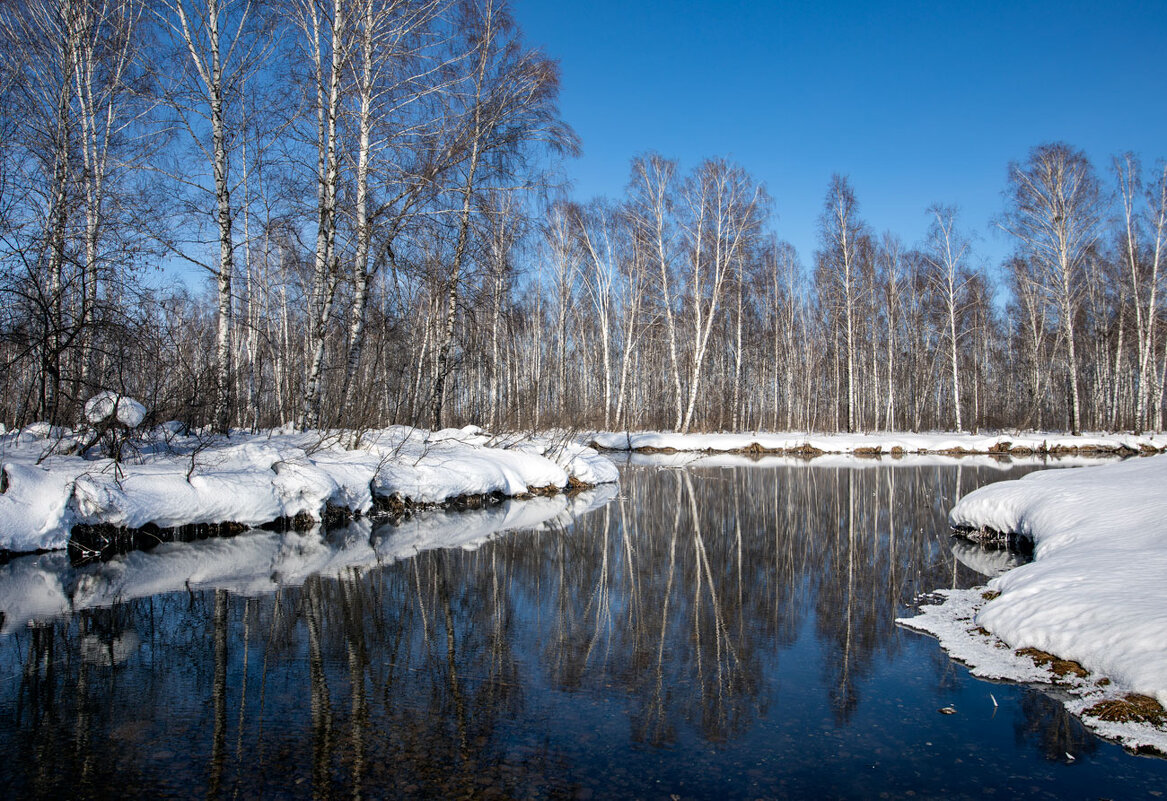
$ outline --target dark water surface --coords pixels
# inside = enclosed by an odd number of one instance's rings
[[[624,467],[619,497],[573,520],[569,514],[468,547],[424,551],[399,559],[402,530],[350,530],[320,536],[258,532],[223,541],[171,546],[73,570],[57,556],[10,563],[0,577],[27,599],[64,591],[71,612],[27,623],[9,600],[0,641],[0,798],[380,798],[384,797],[487,798],[1145,798],[1167,792],[1167,761],[1130,755],[1094,737],[1040,689],[981,682],[943,655],[934,640],[894,626],[922,591],[986,581],[955,556],[944,514],[961,493],[1025,471],[988,467],[866,466]],[[468,513],[456,523],[472,533],[491,513]]]

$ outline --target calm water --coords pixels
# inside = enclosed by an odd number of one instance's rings
[[[365,798],[395,797],[712,798],[855,797],[1144,798],[1167,791],[1167,761],[1133,756],[1090,735],[1042,690],[981,682],[945,656],[933,640],[894,626],[921,591],[985,581],[954,554],[944,513],[961,493],[1023,471],[967,467],[624,467],[619,497],[584,499],[599,508],[518,507],[417,522],[413,528],[349,529],[321,537],[257,532],[226,540],[171,546],[74,569],[59,555],[18,560],[0,568],[0,612],[0,797]],[[479,532],[501,531],[525,514],[539,527],[509,531],[471,549]],[[458,547],[408,553],[427,531]],[[63,599],[72,613],[27,622]]]

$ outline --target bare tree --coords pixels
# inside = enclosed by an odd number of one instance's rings
[[[455,111],[460,117],[448,147],[455,155],[459,179],[453,192],[457,200],[457,232],[444,287],[445,301],[438,333],[437,355],[432,396],[432,424],[436,429],[442,427],[445,392],[460,289],[470,241],[474,194],[491,178],[511,176],[526,144],[538,141],[549,147],[575,150],[575,135],[557,118],[558,68],[539,51],[524,49],[504,3],[499,0],[464,0],[459,9],[459,24],[465,36],[467,73],[463,86],[451,94],[460,101]]]
[[[1057,311],[1067,353],[1067,379],[1070,393],[1070,430],[1076,435],[1081,433],[1081,410],[1078,357],[1075,340],[1075,319],[1082,289],[1082,272],[1085,262],[1098,240],[1103,209],[1100,187],[1092,166],[1084,153],[1063,143],[1042,144],[1033,149],[1024,165],[1010,164],[1007,194],[1010,206],[1001,224],[1002,228],[1017,238],[1024,254],[1031,258],[1038,270],[1043,289],[1047,293]]]
[[[856,430],[856,319],[859,301],[859,239],[864,233],[864,226],[858,216],[858,203],[847,178],[837,174],[832,177],[820,221],[820,235],[823,248],[819,256],[825,271],[825,279],[829,281],[841,307],[844,356],[846,365],[845,380],[846,426],[849,433]]]
[[[896,387],[900,379],[897,373],[896,355],[898,344],[897,336],[898,330],[904,268],[902,256],[903,246],[899,239],[890,233],[885,233],[881,240],[877,258],[880,263],[884,296],[886,331],[885,335],[886,361],[886,400],[884,429],[895,430],[896,420]]]
[[[675,411],[674,429],[681,430],[683,419],[683,396],[675,304],[677,292],[675,288],[676,231],[671,216],[677,164],[654,153],[633,160],[630,188],[631,198],[630,210],[639,242],[653,252],[659,302],[666,324]]]
[[[612,208],[597,201],[580,213],[577,222],[578,235],[589,266],[582,274],[584,286],[596,315],[602,357],[601,361],[603,396],[603,426],[610,429],[613,413],[613,387],[612,348],[615,330],[613,324],[616,282],[618,273],[617,256],[618,216]]]
[[[926,261],[929,266],[929,279],[943,305],[946,324],[946,334],[949,345],[949,362],[955,431],[963,430],[961,406],[959,356],[960,348],[957,319],[963,300],[963,292],[967,277],[965,264],[969,247],[967,241],[956,228],[956,208],[949,206],[933,205],[928,212],[933,218],[927,234],[927,245],[924,251]]]
[[[1155,393],[1151,374],[1154,368],[1154,339],[1158,314],[1157,296],[1162,277],[1161,265],[1167,240],[1167,164],[1161,165],[1154,183],[1143,192],[1141,169],[1137,158],[1130,152],[1114,159],[1114,167],[1118,182],[1122,211],[1123,228],[1120,234],[1120,248],[1128,282],[1127,288],[1136,319],[1136,336],[1137,372],[1135,426],[1138,431],[1149,425],[1149,409]],[[1145,244],[1144,238],[1149,232],[1150,242]],[[1144,233],[1144,225],[1151,229]]]
[[[438,117],[429,99],[446,88],[439,71],[441,62],[430,45],[439,16],[448,10],[449,0],[360,0],[354,25],[353,98],[357,135],[353,221],[356,239],[352,267],[352,297],[341,408],[347,410],[350,388],[360,364],[365,344],[368,307],[372,283],[382,266],[395,260],[395,244],[432,191],[443,165],[432,149]],[[375,228],[377,253],[373,253]]]
[[[265,37],[255,29],[262,21],[255,18],[253,5],[246,0],[160,0],[154,10],[160,25],[173,44],[175,67],[165,88],[167,101],[195,148],[210,167],[214,225],[218,254],[212,262],[206,264],[191,256],[186,257],[208,269],[216,279],[218,313],[215,346],[215,391],[212,417],[217,430],[227,431],[231,419],[233,288],[236,243],[233,228],[236,209],[231,197],[237,182],[232,172],[232,157],[239,143],[231,136],[238,119],[240,97],[247,78],[262,60]],[[174,174],[193,191],[207,191],[196,181]]]
[[[301,425],[306,428],[319,426],[322,374],[324,365],[327,330],[339,278],[339,258],[337,253],[340,164],[339,122],[342,100],[342,85],[352,43],[349,33],[351,22],[349,5],[343,0],[299,0],[298,19],[306,41],[313,79],[313,105],[316,116],[316,236],[309,303],[309,316],[307,334],[307,364]]]
[[[688,315],[692,325],[691,358],[688,374],[687,398],[680,430],[687,433],[691,425],[700,387],[702,372],[719,306],[732,271],[759,230],[761,217],[769,201],[765,191],[740,168],[721,160],[710,160],[700,165],[684,189],[689,214],[685,227],[687,238],[687,284],[690,307]]]

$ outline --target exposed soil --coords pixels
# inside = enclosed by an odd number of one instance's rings
[[[1017,654],[1029,657],[1039,666],[1047,666],[1056,677],[1063,678],[1072,675],[1083,679],[1090,674],[1083,666],[1075,661],[1062,659],[1053,654],[1033,648],[1018,649]]]
[[[1086,710],[1084,714],[1109,722],[1139,722],[1159,726],[1167,725],[1167,712],[1157,700],[1145,695],[1130,693],[1121,698],[1109,699],[1097,703]]]
[[[991,550],[999,550],[1003,549],[1013,551],[1027,557],[1033,555],[1033,541],[1026,535],[1013,532],[1002,532],[988,526],[979,527],[961,526],[954,526],[952,530],[953,536],[966,540]]]
[[[1011,457],[1020,457],[1038,455],[1061,456],[1075,455],[1098,456],[1114,456],[1153,455],[1164,451],[1141,444],[1139,451],[1125,445],[1107,446],[1059,446],[1043,444],[1035,448],[1014,445],[1008,441],[1002,441],[984,450],[973,450],[958,446],[949,449],[927,450],[906,450],[900,446],[895,446],[886,451],[880,446],[861,446],[848,451],[824,451],[807,443],[787,448],[768,448],[755,441],[741,448],[718,449],[710,448],[685,451],[695,453],[727,453],[757,455],[789,455],[816,456],[831,453],[878,457],[883,456],[900,457],[907,454],[938,454],[956,457],[987,455],[1007,460]],[[677,448],[669,446],[605,447],[592,440],[588,446],[600,452],[633,452],[645,454],[672,454],[680,452]]]

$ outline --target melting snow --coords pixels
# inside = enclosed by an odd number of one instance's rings
[[[477,427],[430,432],[401,426],[363,433],[358,439],[352,432],[234,432],[229,439],[180,435],[173,426],[163,426],[140,436],[133,460],[87,459],[71,454],[83,440],[82,433],[45,429],[0,435],[0,466],[4,474],[4,492],[0,496],[0,550],[21,552],[64,548],[75,523],[141,527],[149,523],[165,528],[188,524],[233,522],[251,526],[306,513],[319,520],[329,504],[361,514],[371,511],[374,495],[396,497],[416,503],[437,503],[462,495],[520,495],[533,488],[616,482],[617,470],[607,458],[577,443],[534,437],[498,442]],[[121,412],[127,399],[121,398],[116,407]]]
[[[952,509],[949,518],[951,525],[1027,535],[1034,541],[1034,561],[1005,572],[988,583],[988,588],[1000,594],[986,601],[979,591],[945,591],[943,605],[924,607],[920,616],[900,622],[935,635],[953,656],[972,665],[974,674],[1026,681],[1050,676],[1007,649],[994,648],[984,637],[970,636],[970,630],[982,626],[1011,649],[1036,648],[1079,663],[1095,674],[1079,687],[1068,706],[1077,713],[1099,700],[1132,691],[1151,696],[1167,707],[1167,454],[1101,466],[1032,473],[1018,480],[996,483],[971,492]],[[1129,745],[1149,745],[1167,753],[1167,732],[1144,725],[1106,723],[1087,717],[1086,724]],[[1101,676],[1113,682],[1102,689],[1092,682]]]

